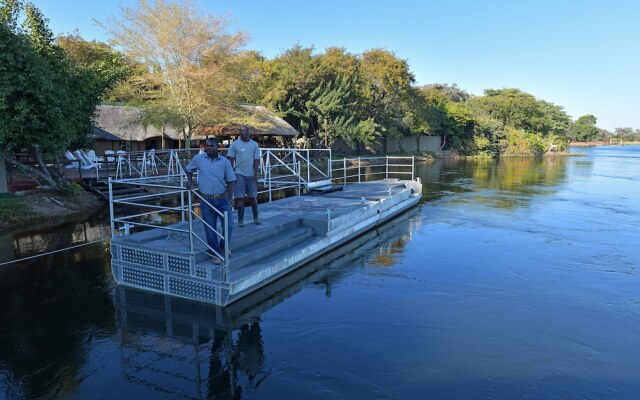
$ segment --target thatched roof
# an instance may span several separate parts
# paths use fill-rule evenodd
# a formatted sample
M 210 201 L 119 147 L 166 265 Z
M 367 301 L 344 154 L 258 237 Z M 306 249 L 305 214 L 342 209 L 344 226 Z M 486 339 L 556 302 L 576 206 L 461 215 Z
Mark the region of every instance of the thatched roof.
M 142 141 L 148 138 L 161 136 L 161 132 L 157 127 L 143 125 L 141 121 L 142 117 L 142 109 L 134 107 L 102 104 L 97 108 L 96 127 L 102 131 L 117 136 L 120 140 L 137 141 Z M 294 128 L 276 114 L 261 106 L 246 104 L 240 104 L 240 109 L 248 114 L 247 121 L 242 123 L 248 125 L 252 135 L 295 136 L 299 134 Z M 196 134 L 192 135 L 192 139 L 201 140 L 208 136 L 237 136 L 241 123 L 231 123 L 223 125 L 218 125 L 201 129 Z M 169 126 L 165 127 L 165 136 L 175 140 L 184 138 L 174 127 Z M 98 132 L 97 138 L 105 135 Z
M 161 136 L 161 132 L 158 128 L 151 126 L 146 126 L 141 123 L 142 111 L 140 108 L 114 105 L 106 105 L 104 104 L 97 107 L 96 126 L 101 129 L 121 138 L 121 140 L 134 141 L 142 141 L 148 138 Z M 165 128 L 165 136 L 173 139 L 177 139 L 181 136 L 176 129 L 169 126 Z
M 93 140 L 94 139 L 99 140 L 118 141 L 122 140 L 121 138 L 110 133 L 100 128 L 96 127 L 94 127 L 92 133 Z

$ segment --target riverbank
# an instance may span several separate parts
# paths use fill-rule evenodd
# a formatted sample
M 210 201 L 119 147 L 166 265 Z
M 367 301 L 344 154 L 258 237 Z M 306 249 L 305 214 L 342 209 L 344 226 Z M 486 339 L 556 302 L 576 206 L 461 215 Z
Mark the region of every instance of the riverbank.
M 613 143 L 609 143 L 601 141 L 595 141 L 593 142 L 573 142 L 568 145 L 571 147 L 584 147 L 605 146 L 614 146 L 635 145 L 639 145 L 640 143 L 640 142 L 633 142 Z
M 84 190 L 68 195 L 63 195 L 53 190 L 38 189 L 17 193 L 13 196 L 0 198 L 0 232 L 11 230 L 34 224 L 52 225 L 63 223 L 66 218 L 81 214 L 96 212 L 106 207 L 105 203 L 92 193 Z

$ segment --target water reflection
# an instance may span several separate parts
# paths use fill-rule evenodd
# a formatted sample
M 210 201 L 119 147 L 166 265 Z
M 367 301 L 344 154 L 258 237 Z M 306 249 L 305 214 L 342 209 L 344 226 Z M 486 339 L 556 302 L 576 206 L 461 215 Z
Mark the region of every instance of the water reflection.
M 125 381 L 144 387 L 148 396 L 160 394 L 186 398 L 219 398 L 240 399 L 254 392 L 262 382 L 272 374 L 265 364 L 264 340 L 261 325 L 261 315 L 308 286 L 324 288 L 325 296 L 331 297 L 333 285 L 355 268 L 362 267 L 370 257 L 375 264 L 388 266 L 393 264 L 414 231 L 419 227 L 418 210 L 414 209 L 404 214 L 390 223 L 368 232 L 343 246 L 297 270 L 271 285 L 224 308 L 118 286 L 115 294 L 116 322 L 120 338 L 121 368 Z
M 365 398 L 512 399 L 516 398 L 609 399 L 635 399 L 640 390 L 638 337 L 640 333 L 638 287 L 640 216 L 638 212 L 640 146 L 619 148 L 579 149 L 588 155 L 560 160 L 501 160 L 502 173 L 491 161 L 448 161 L 418 165 L 428 201 L 420 208 L 373 231 L 258 292 L 224 309 L 112 286 L 108 254 L 104 246 L 96 245 L 0 267 L 0 398 Z M 80 242 L 84 231 L 63 236 Z M 503 197 L 515 196 L 514 203 L 501 204 Z
M 423 181 L 427 188 L 422 193 L 426 201 L 437 200 L 453 194 L 459 195 L 458 201 L 467 202 L 472 202 L 500 209 L 510 209 L 529 206 L 536 196 L 546 196 L 554 194 L 565 181 L 567 174 L 568 157 L 523 158 L 517 157 L 508 157 L 499 160 L 487 159 L 439 160 L 420 163 L 416 167 L 417 174 Z
M 67 248 L 72 246 L 104 239 L 110 237 L 110 226 L 107 214 L 103 211 L 90 215 L 77 215 L 66 219 L 63 224 L 57 224 L 58 221 L 52 221 L 48 224 L 29 226 L 0 234 L 0 264 L 49 251 Z
M 109 262 L 103 246 L 99 244 L 78 251 L 46 256 L 17 265 L 0 268 L 0 370 L 0 388 L 4 389 L 5 398 L 66 398 L 71 396 L 82 382 L 82 371 L 90 345 L 96 338 L 111 334 L 113 330 L 113 308 L 108 294 L 110 281 L 104 278 L 109 268 Z

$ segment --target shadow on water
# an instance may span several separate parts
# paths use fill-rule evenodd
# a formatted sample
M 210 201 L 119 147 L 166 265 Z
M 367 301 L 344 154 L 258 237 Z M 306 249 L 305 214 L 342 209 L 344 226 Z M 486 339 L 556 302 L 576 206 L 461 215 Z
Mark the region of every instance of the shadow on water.
M 45 256 L 22 263 L 0 268 L 0 370 L 0 398 L 3 390 L 6 398 L 65 398 L 71 396 L 81 383 L 80 372 L 84 367 L 86 354 L 91 343 L 99 337 L 112 336 L 114 329 L 113 308 L 109 294 L 111 284 L 107 274 L 110 264 L 103 244 L 98 244 L 75 251 Z
M 114 299 L 117 317 L 116 321 L 121 337 L 122 369 L 127 380 L 179 397 L 242 398 L 256 389 L 271 374 L 265 363 L 264 346 L 260 322 L 261 315 L 307 287 L 323 287 L 327 297 L 331 297 L 332 285 L 355 268 L 362 267 L 367 259 L 386 265 L 402 249 L 419 223 L 418 210 L 414 208 L 388 224 L 368 232 L 339 248 L 317 259 L 268 286 L 226 307 L 219 307 L 118 286 Z

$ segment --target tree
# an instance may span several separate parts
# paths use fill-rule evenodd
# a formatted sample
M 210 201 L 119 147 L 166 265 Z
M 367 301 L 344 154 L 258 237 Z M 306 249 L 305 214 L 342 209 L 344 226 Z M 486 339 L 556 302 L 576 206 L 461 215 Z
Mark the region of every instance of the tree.
M 72 145 L 79 146 L 88 143 L 92 127 L 92 118 L 97 104 L 106 87 L 101 90 L 95 85 L 95 74 L 70 60 L 61 48 L 54 43 L 53 35 L 47 26 L 47 21 L 39 10 L 29 3 L 24 5 L 18 1 L 3 1 L 0 10 L 0 123 L 0 148 L 7 151 L 26 150 L 36 162 L 36 166 L 11 161 L 29 171 L 32 175 L 61 190 L 68 189 L 70 185 L 61 172 L 59 158 Z M 24 12 L 24 22 L 19 27 L 18 20 Z M 45 158 L 53 162 L 54 168 L 49 168 Z
M 93 80 L 92 84 L 93 90 L 103 93 L 129 77 L 132 73 L 132 64 L 127 61 L 122 53 L 117 51 L 105 43 L 94 41 L 85 41 L 76 29 L 72 34 L 57 36 L 55 41 L 58 46 L 64 50 L 65 55 L 79 67 L 86 71 L 91 72 L 90 76 Z
M 416 81 L 409 69 L 407 61 L 399 59 L 391 52 L 381 49 L 366 50 L 362 55 L 360 65 L 360 72 L 363 83 L 361 96 L 362 100 L 362 115 L 366 118 L 372 118 L 375 123 L 379 125 L 381 130 L 380 134 L 398 136 L 410 130 L 405 122 L 404 117 L 414 93 L 411 86 Z
M 112 37 L 111 43 L 121 48 L 128 57 L 143 64 L 149 73 L 141 76 L 149 88 L 157 87 L 155 97 L 159 107 L 169 109 L 181 118 L 185 143 L 188 148 L 193 133 L 205 125 L 221 122 L 234 108 L 238 94 L 235 90 L 239 80 L 233 79 L 235 72 L 227 66 L 233 62 L 246 41 L 246 37 L 243 33 L 226 34 L 227 18 L 203 14 L 189 1 L 139 0 L 136 8 L 123 7 L 121 19 L 112 17 L 103 26 Z
M 596 126 L 597 118 L 590 114 L 581 117 L 576 120 L 572 127 L 571 132 L 571 138 L 577 141 L 586 142 L 591 141 L 597 138 L 599 134 L 598 128 Z
M 564 148 L 566 144 L 570 118 L 561 107 L 545 101 L 537 99 L 533 96 L 518 89 L 487 89 L 482 97 L 471 98 L 466 104 L 474 119 L 474 142 L 480 144 L 479 148 L 487 149 L 486 153 L 496 156 L 515 149 L 530 154 L 539 152 L 542 145 L 551 144 Z

